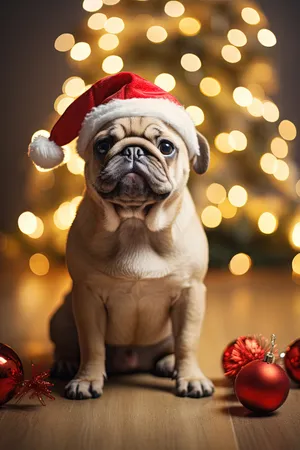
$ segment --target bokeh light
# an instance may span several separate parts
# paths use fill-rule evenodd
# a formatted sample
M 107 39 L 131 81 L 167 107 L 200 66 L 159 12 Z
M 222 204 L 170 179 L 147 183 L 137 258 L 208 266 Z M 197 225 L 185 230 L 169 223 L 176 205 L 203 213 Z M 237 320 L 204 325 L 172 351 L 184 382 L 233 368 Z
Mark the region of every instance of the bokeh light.
M 70 105 L 74 100 L 74 98 L 69 97 L 63 94 L 56 99 L 56 100 L 54 104 L 54 108 L 60 116 L 61 116 Z
M 181 19 L 179 23 L 179 28 L 182 34 L 190 36 L 194 36 L 195 35 L 199 32 L 201 28 L 201 24 L 197 19 L 189 17 L 188 17 Z
M 280 181 L 285 181 L 289 176 L 289 167 L 287 163 L 285 161 L 281 160 L 277 160 L 277 166 L 275 171 L 274 174 L 273 174 L 276 179 Z
M 65 94 L 71 97 L 76 97 L 82 94 L 85 90 L 85 83 L 83 79 L 79 77 L 74 76 L 67 79 L 64 83 L 62 89 Z
M 255 25 L 259 23 L 260 21 L 260 16 L 258 12 L 253 8 L 249 7 L 246 7 L 242 9 L 241 14 L 242 17 L 245 22 L 251 25 Z
M 284 158 L 287 156 L 288 152 L 288 145 L 286 142 L 286 141 L 279 137 L 275 137 L 271 142 L 271 150 L 274 155 L 278 158 Z
M 229 139 L 228 137 L 229 144 L 234 150 L 241 151 L 245 150 L 247 146 L 247 139 L 245 135 L 245 134 L 238 130 L 234 130 L 229 133 Z
M 55 41 L 54 46 L 57 51 L 64 52 L 68 51 L 73 47 L 75 43 L 75 39 L 73 35 L 69 33 L 64 33 L 57 37 L 57 38 Z
M 105 14 L 101 13 L 95 13 L 97 14 L 93 14 L 88 20 L 88 27 L 93 30 L 99 30 L 103 28 L 107 20 L 107 16 Z
M 102 0 L 84 0 L 82 5 L 83 9 L 87 11 L 88 12 L 93 12 L 99 10 L 103 5 L 103 4 Z
M 202 64 L 200 59 L 197 55 L 190 53 L 186 53 L 188 54 L 184 54 L 181 59 L 181 65 L 185 70 L 190 72 L 194 72 L 200 69 Z
M 214 141 L 215 145 L 216 148 L 223 153 L 230 153 L 234 150 L 233 149 L 229 142 L 229 133 L 226 133 L 224 132 L 217 135 Z
M 33 134 L 31 138 L 31 142 L 38 136 L 42 136 L 48 138 L 50 136 L 50 132 L 46 130 L 42 129 L 40 130 L 39 130 L 34 133 Z
M 115 49 L 119 44 L 119 40 L 117 36 L 114 34 L 105 34 L 101 36 L 98 42 L 98 46 L 102 49 L 107 51 Z
M 18 225 L 21 232 L 27 235 L 33 234 L 36 230 L 38 226 L 37 218 L 36 217 L 32 212 L 26 211 L 19 216 L 18 221 Z
M 191 105 L 186 108 L 187 113 L 188 112 L 192 119 L 196 127 L 202 124 L 205 118 L 204 114 L 202 110 L 202 109 L 197 106 Z
M 227 197 L 223 202 L 218 205 L 218 207 L 220 210 L 223 218 L 228 219 L 232 218 L 236 215 L 237 211 L 237 207 L 233 206 L 228 199 Z
M 257 98 L 253 98 L 253 99 L 252 103 L 248 106 L 247 107 L 248 112 L 254 117 L 262 117 L 263 113 L 263 103 Z
M 276 157 L 271 153 L 266 153 L 264 154 L 263 154 L 260 160 L 260 165 L 263 171 L 268 174 L 274 174 L 277 168 L 278 161 Z
M 89 57 L 91 53 L 91 49 L 89 44 L 85 42 L 79 42 L 75 44 L 71 50 L 70 54 L 71 58 L 75 60 L 76 61 L 82 61 Z
M 293 247 L 298 248 L 300 248 L 300 222 L 298 222 L 292 227 L 292 231 L 290 237 L 290 241 Z
M 38 217 L 36 217 L 36 228 L 34 232 L 28 234 L 31 238 L 36 239 L 40 238 L 43 235 L 44 231 L 44 224 L 42 220 Z
M 292 263 L 292 269 L 295 273 L 300 275 L 300 253 L 299 253 L 293 258 Z
M 32 255 L 29 260 L 29 266 L 31 270 L 35 275 L 42 276 L 46 275 L 49 271 L 50 266 L 48 258 L 43 254 L 39 253 L 35 253 L 37 254 Z
M 279 110 L 277 106 L 272 102 L 271 101 L 267 101 L 263 103 L 263 118 L 269 122 L 276 122 L 279 118 Z
M 241 60 L 241 53 L 239 50 L 239 49 L 232 45 L 225 45 L 221 50 L 221 54 L 224 60 L 225 60 L 230 63 L 236 63 Z
M 297 135 L 297 131 L 295 126 L 291 121 L 287 120 L 282 120 L 284 121 L 281 121 L 278 127 L 279 132 L 282 137 L 283 138 L 287 140 L 291 141 L 295 139 Z
M 76 154 L 72 154 L 71 157 L 67 163 L 67 167 L 69 171 L 70 172 L 75 175 L 83 175 L 85 163 L 83 159 L 81 158 Z
M 222 220 L 222 216 L 221 212 L 216 206 L 210 205 L 209 205 L 202 211 L 201 218 L 204 225 L 209 228 L 214 228 L 218 226 L 220 224 Z
M 228 39 L 231 44 L 237 47 L 241 47 L 247 44 L 247 38 L 246 36 L 241 30 L 237 29 L 232 29 L 228 31 L 227 37 Z
M 235 185 L 229 190 L 228 194 L 228 198 L 232 205 L 237 207 L 241 207 L 245 205 L 247 201 L 248 197 L 248 196 L 247 192 L 245 188 L 239 185 Z
M 104 27 L 105 29 L 108 33 L 117 34 L 123 31 L 125 27 L 125 25 L 122 19 L 118 17 L 110 17 L 105 23 Z
M 226 197 L 226 189 L 221 184 L 215 183 L 213 183 L 207 187 L 206 193 L 208 200 L 212 203 L 220 204 L 220 203 L 224 202 L 224 201 Z
M 300 180 L 298 180 L 296 184 L 296 192 L 299 197 L 300 197 Z
M 234 89 L 233 94 L 233 98 L 236 103 L 240 106 L 245 107 L 250 106 L 253 100 L 252 94 L 251 93 L 247 88 L 243 87 L 238 87 Z
M 258 31 L 257 36 L 258 40 L 263 46 L 267 47 L 271 47 L 275 45 L 277 41 L 276 38 L 276 37 L 272 31 L 267 29 L 262 29 Z
M 103 71 L 109 74 L 113 74 L 118 72 L 122 70 L 123 66 L 123 61 L 121 57 L 119 56 L 114 55 L 110 55 L 104 59 L 102 63 L 102 67 Z
M 168 36 L 167 32 L 164 27 L 158 26 L 151 26 L 147 31 L 146 35 L 149 40 L 154 43 L 160 43 L 164 41 L 167 37 Z
M 219 82 L 214 78 L 210 77 L 206 77 L 201 80 L 199 87 L 201 92 L 205 95 L 209 97 L 213 97 L 218 95 L 221 91 L 221 86 Z
M 57 228 L 61 230 L 64 230 L 69 229 L 76 216 L 76 209 L 75 205 L 70 202 L 63 202 L 55 212 L 53 218 L 54 223 Z
M 277 228 L 278 227 L 278 223 L 277 219 L 272 213 L 268 212 L 263 212 L 260 216 L 258 220 L 258 226 L 261 232 L 265 234 L 270 234 L 274 232 Z
M 161 73 L 155 78 L 154 83 L 162 89 L 163 89 L 168 92 L 169 92 L 175 88 L 176 83 L 175 79 L 171 74 L 165 73 Z
M 251 263 L 251 259 L 248 254 L 243 253 L 239 253 L 235 255 L 234 255 L 230 261 L 229 265 L 229 269 L 232 274 L 235 275 L 244 275 L 250 269 L 252 262 Z
M 111 6 L 116 4 L 120 2 L 120 0 L 103 0 L 103 3 L 106 5 Z
M 165 13 L 171 17 L 179 17 L 184 13 L 185 9 L 183 4 L 178 1 L 168 1 L 165 6 L 164 9 Z

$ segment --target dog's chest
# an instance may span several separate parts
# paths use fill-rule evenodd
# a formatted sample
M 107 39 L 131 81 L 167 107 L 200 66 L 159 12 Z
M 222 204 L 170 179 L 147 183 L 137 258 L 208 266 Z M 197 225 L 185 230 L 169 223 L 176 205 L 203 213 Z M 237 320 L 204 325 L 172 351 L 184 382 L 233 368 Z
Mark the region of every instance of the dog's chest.
M 170 309 L 172 298 L 178 294 L 178 289 L 165 279 L 132 281 L 125 281 L 117 282 L 102 294 L 106 306 L 107 314 L 106 343 L 113 345 L 151 345 L 163 339 L 171 333 Z

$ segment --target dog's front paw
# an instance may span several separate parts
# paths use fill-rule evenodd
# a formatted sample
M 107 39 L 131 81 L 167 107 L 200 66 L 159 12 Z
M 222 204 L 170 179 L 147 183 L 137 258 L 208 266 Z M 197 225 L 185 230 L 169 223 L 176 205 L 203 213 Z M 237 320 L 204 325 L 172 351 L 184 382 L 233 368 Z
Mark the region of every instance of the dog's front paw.
M 78 400 L 88 399 L 95 398 L 99 398 L 103 393 L 104 377 L 102 376 L 101 378 L 97 378 L 92 380 L 85 379 L 81 379 L 80 377 L 72 379 L 65 387 L 65 397 L 69 399 Z
M 201 376 L 182 376 L 181 377 L 179 373 L 176 377 L 176 395 L 182 397 L 198 398 L 211 396 L 214 392 L 214 386 L 212 382 L 202 374 Z

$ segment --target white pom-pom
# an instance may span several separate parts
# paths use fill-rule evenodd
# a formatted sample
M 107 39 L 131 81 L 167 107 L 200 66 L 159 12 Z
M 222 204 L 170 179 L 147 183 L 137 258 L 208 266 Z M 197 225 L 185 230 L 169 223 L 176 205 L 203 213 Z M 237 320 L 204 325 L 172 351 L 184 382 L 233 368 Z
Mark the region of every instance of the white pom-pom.
M 43 136 L 38 136 L 30 143 L 28 150 L 28 154 L 32 161 L 37 165 L 42 168 L 47 169 L 53 168 L 61 164 L 64 158 L 64 153 L 61 147 L 57 145 L 54 141 L 51 141 L 47 138 Z

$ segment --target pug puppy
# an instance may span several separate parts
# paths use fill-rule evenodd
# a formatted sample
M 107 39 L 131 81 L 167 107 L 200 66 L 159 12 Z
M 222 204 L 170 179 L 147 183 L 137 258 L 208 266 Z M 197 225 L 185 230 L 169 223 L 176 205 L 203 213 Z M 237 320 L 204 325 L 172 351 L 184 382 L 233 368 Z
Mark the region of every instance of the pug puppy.
M 66 254 L 67 266 L 73 281 L 72 298 L 53 317 L 51 323 L 51 335 L 56 345 L 56 373 L 67 367 L 72 373 L 76 367 L 80 347 L 80 365 L 73 379 L 66 385 L 65 396 L 71 399 L 85 399 L 101 397 L 106 374 L 118 372 L 147 371 L 176 379 L 176 395 L 197 398 L 212 395 L 215 387 L 200 369 L 196 354 L 205 308 L 206 287 L 204 281 L 208 266 L 208 242 L 187 186 L 190 168 L 188 150 L 182 138 L 173 128 L 155 117 L 129 117 L 116 119 L 103 126 L 94 136 L 84 154 L 86 189 L 75 219 L 69 231 Z M 200 154 L 194 157 L 193 166 L 199 175 L 207 170 L 209 162 L 209 145 L 201 134 L 197 132 Z M 72 321 L 72 310 L 78 335 L 78 344 Z M 62 332 L 68 322 L 70 332 Z

